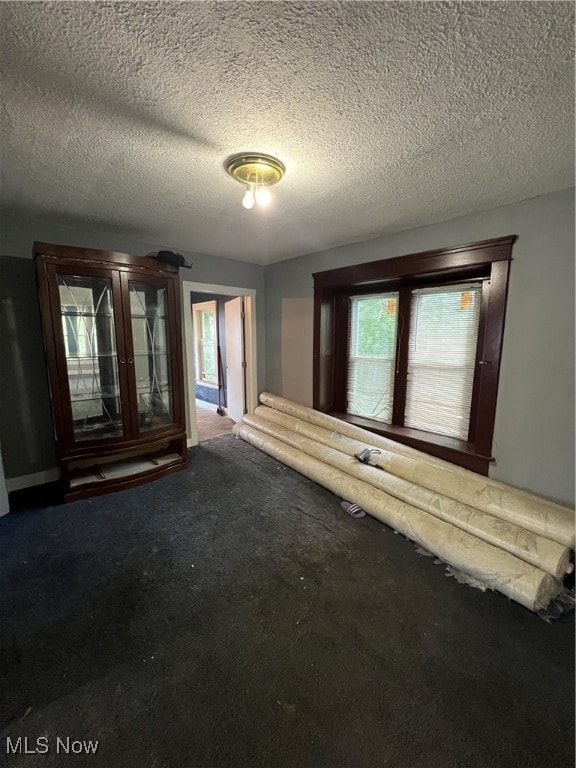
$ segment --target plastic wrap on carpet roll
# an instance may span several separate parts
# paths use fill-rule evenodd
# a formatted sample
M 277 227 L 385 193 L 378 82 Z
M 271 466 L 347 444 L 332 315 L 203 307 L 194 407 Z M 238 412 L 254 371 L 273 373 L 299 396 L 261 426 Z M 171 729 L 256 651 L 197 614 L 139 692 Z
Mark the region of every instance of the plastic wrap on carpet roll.
M 401 477 L 415 484 L 437 492 L 568 547 L 574 550 L 575 538 L 575 522 L 573 510 L 530 493 L 480 475 L 391 440 L 273 394 L 261 393 L 260 402 L 269 407 L 295 417 L 300 420 L 359 441 L 366 447 L 379 448 L 383 453 L 373 456 L 372 462 L 394 475 Z
M 469 506 L 390 474 L 382 469 L 361 463 L 353 457 L 361 444 L 348 438 L 336 436 L 326 430 L 307 424 L 285 414 L 260 406 L 253 415 L 245 415 L 243 421 L 248 425 L 312 456 L 409 504 L 433 515 L 519 557 L 558 578 L 562 578 L 568 569 L 571 549 Z M 302 434 L 302 428 L 308 435 Z
M 352 499 L 367 512 L 474 578 L 478 578 L 489 587 L 499 591 L 533 611 L 545 608 L 562 589 L 561 584 L 549 574 L 498 548 L 417 508 L 411 506 L 368 484 L 341 471 L 239 421 L 234 428 L 233 433 L 331 491 L 341 498 Z

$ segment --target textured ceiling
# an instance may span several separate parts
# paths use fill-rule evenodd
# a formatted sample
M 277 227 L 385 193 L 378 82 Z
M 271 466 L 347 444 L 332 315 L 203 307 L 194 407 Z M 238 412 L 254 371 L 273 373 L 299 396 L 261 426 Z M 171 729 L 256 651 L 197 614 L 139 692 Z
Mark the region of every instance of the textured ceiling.
M 101 227 L 144 242 L 264 264 L 445 219 L 570 186 L 574 179 L 574 5 L 570 2 L 206 2 L 50 3 L 2 2 L 0 8 L 2 26 L 3 130 L 3 208 L 90 228 Z M 273 153 L 288 167 L 269 209 L 246 211 L 241 206 L 242 188 L 223 171 L 223 160 L 232 153 L 251 150 Z

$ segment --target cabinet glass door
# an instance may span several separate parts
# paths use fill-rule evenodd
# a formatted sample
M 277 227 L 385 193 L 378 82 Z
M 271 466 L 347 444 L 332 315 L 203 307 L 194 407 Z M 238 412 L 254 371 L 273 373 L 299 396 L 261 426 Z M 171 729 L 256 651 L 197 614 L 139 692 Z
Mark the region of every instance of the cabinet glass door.
M 142 431 L 160 428 L 174 423 L 168 317 L 168 307 L 167 284 L 150 283 L 128 280 L 129 289 L 134 371 L 136 389 L 138 428 Z
M 112 283 L 110 278 L 58 274 L 57 279 L 60 302 L 67 371 L 72 413 L 74 440 L 79 441 L 123 436 L 123 426 L 113 305 Z

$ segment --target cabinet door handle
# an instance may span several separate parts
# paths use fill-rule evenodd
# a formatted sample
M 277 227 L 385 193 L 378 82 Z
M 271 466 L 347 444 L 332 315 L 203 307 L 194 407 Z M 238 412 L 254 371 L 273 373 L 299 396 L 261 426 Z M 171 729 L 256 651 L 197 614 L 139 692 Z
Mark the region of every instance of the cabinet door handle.
M 133 358 L 129 358 L 128 361 L 129 363 L 133 363 L 134 362 Z
M 120 358 L 120 362 L 121 364 L 125 364 L 125 360 L 124 358 Z

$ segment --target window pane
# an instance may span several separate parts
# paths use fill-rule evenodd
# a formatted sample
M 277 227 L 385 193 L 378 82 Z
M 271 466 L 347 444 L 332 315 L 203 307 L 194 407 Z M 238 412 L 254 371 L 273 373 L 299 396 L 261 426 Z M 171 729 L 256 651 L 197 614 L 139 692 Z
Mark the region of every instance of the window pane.
M 214 311 L 202 311 L 201 314 L 201 335 L 203 340 L 214 340 L 214 329 L 215 325 L 214 320 Z
M 76 441 L 103 439 L 122 436 L 123 431 L 113 310 L 112 285 L 110 278 L 62 275 L 58 277 L 61 312 L 74 433 Z
M 207 381 L 212 382 L 216 382 L 216 358 L 214 345 L 214 341 L 202 341 L 202 364 L 201 379 Z
M 390 423 L 392 418 L 394 375 L 395 364 L 398 293 L 388 293 L 375 295 L 351 297 L 348 352 L 347 413 L 373 419 L 385 423 Z
M 430 289 L 420 289 L 412 291 L 408 371 L 405 418 L 405 426 L 429 431 L 467 440 L 474 375 L 481 296 L 481 283 Z
M 131 317 L 137 397 L 138 421 L 140 431 L 162 427 L 173 423 L 173 412 L 172 391 L 170 371 L 169 333 L 166 317 L 166 286 L 144 283 L 129 280 Z

